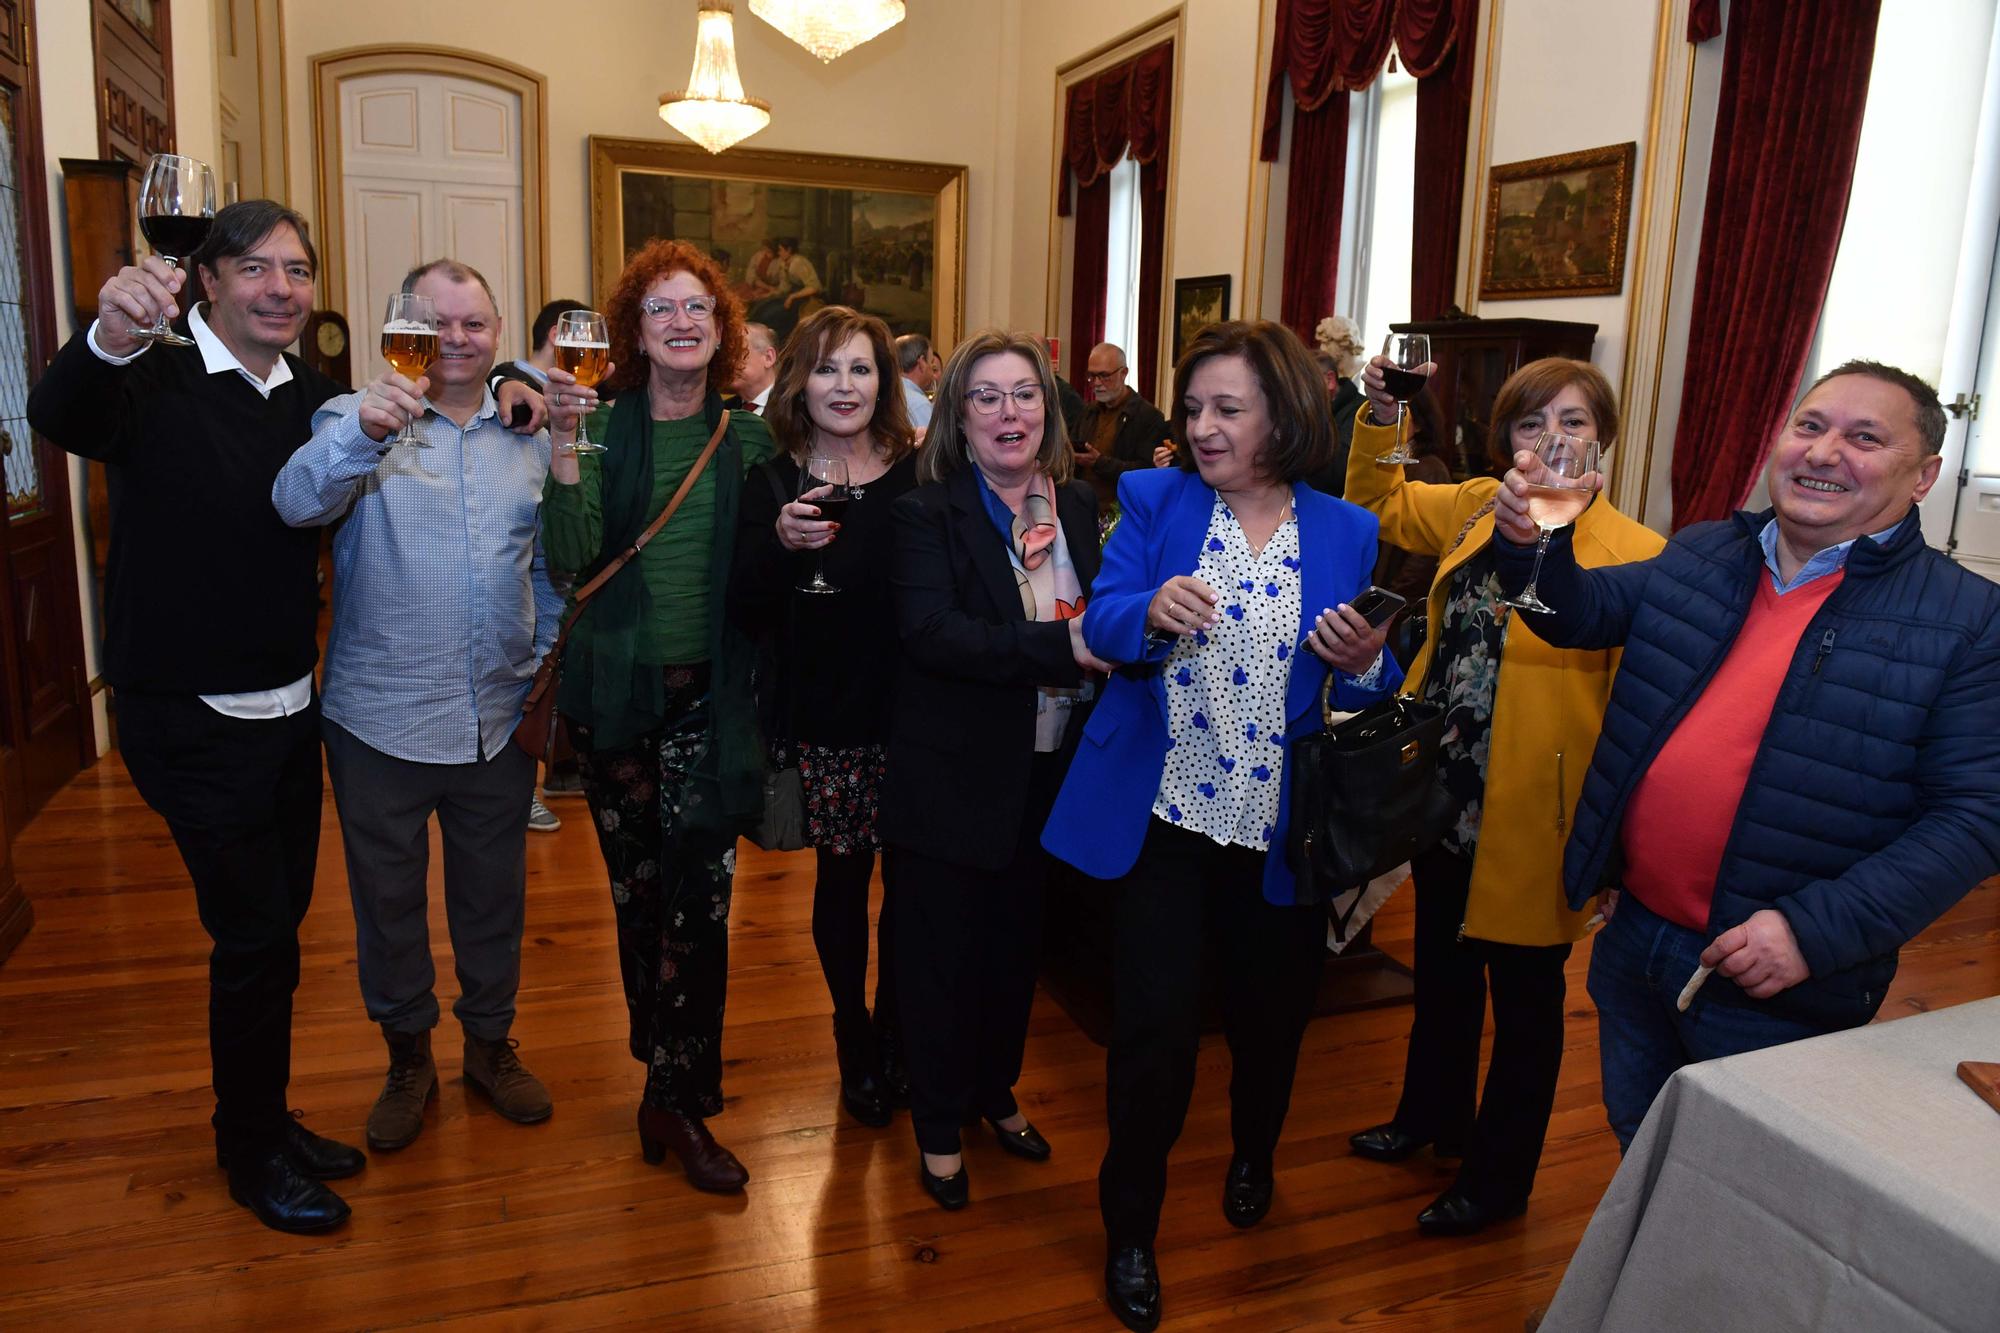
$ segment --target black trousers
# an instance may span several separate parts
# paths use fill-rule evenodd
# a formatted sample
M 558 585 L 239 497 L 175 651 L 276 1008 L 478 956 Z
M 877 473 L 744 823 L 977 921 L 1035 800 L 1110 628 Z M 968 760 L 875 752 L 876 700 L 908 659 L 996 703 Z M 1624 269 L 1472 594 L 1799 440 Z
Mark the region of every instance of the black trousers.
M 1562 1056 L 1566 965 L 1571 945 L 1527 946 L 1457 938 L 1466 910 L 1472 862 L 1450 851 L 1433 851 L 1414 859 L 1416 992 L 1403 1089 L 1394 1122 L 1410 1134 L 1465 1153 L 1456 1187 L 1476 1203 L 1502 1210 L 1524 1202 L 1532 1189 L 1552 1108 Z M 1490 983 L 1496 1034 L 1483 1097 L 1476 1100 L 1479 1055 Z
M 1038 841 L 1062 773 L 1058 755 L 1036 755 L 1030 790 L 1012 861 L 998 872 L 969 868 L 892 845 L 884 853 L 885 912 L 893 913 L 898 1002 L 911 1092 L 911 1120 L 920 1151 L 941 1155 L 959 1152 L 961 1124 L 976 1114 L 1004 1120 L 1019 1109 L 1011 1088 L 1019 1078 L 1035 988 L 1049 859 Z
M 141 797 L 167 821 L 193 883 L 198 915 L 211 940 L 209 1028 L 215 1109 L 212 1120 L 219 1146 L 244 1150 L 276 1140 L 289 1122 L 287 1101 L 293 996 L 299 977 L 298 928 L 310 904 L 320 829 L 322 789 L 318 699 L 301 713 L 281 719 L 247 721 L 225 717 L 192 695 L 152 695 L 121 691 L 117 696 L 120 748 Z
M 1107 1056 L 1108 1147 L 1099 1174 L 1100 1207 L 1111 1248 L 1153 1245 L 1165 1190 L 1168 1153 L 1181 1132 L 1194 1085 L 1206 949 L 1212 939 L 1232 1070 L 1230 1089 L 1233 1151 L 1263 1168 L 1270 1166 L 1288 1108 L 1300 1045 L 1311 1012 L 1325 955 L 1326 918 L 1323 906 L 1272 906 L 1261 894 L 1266 853 L 1231 847 L 1154 819 L 1134 867 L 1121 884 L 1114 939 L 1114 1029 Z

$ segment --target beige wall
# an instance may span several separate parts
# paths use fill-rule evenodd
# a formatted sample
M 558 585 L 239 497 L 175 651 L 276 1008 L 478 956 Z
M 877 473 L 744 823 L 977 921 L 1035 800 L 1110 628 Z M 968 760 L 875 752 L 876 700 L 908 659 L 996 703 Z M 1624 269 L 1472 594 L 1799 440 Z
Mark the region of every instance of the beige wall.
M 287 1 L 284 7 L 292 204 L 311 215 L 314 204 L 310 59 L 317 54 L 372 45 L 450 46 L 495 56 L 533 70 L 548 79 L 550 296 L 589 296 L 588 136 L 592 134 L 683 141 L 657 118 L 657 97 L 684 85 L 692 62 L 695 6 L 655 0 L 610 0 L 565 13 L 538 0 L 446 0 L 414 6 L 402 0 Z M 738 59 L 747 92 L 772 102 L 772 124 L 744 147 L 948 162 L 968 166 L 966 313 L 973 326 L 993 317 L 998 238 L 1011 232 L 999 170 L 1002 142 L 1013 6 L 980 0 L 931 0 L 910 6 L 907 21 L 827 66 L 737 5 L 735 24 Z

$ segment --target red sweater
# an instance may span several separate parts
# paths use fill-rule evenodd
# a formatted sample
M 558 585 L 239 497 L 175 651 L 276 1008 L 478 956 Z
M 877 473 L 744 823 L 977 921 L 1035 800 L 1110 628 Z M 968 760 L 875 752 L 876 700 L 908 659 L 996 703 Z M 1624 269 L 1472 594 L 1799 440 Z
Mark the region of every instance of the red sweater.
M 1844 570 L 1821 577 L 1780 597 L 1765 572 L 1759 571 L 1754 602 L 1727 656 L 1638 783 L 1620 829 L 1625 860 L 1623 885 L 1651 910 L 1667 920 L 1706 934 L 1716 876 L 1748 777 L 1778 694 L 1808 623 L 1844 577 Z

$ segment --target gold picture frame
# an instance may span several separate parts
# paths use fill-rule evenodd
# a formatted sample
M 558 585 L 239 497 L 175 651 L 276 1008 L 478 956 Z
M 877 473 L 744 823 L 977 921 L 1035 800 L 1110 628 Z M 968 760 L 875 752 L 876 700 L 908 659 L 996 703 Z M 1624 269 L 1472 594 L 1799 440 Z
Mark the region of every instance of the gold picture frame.
M 601 309 L 629 254 L 653 235 L 674 234 L 717 256 L 749 297 L 769 272 L 767 239 L 792 236 L 829 299 L 882 315 L 895 333 L 921 332 L 945 353 L 959 340 L 963 326 L 967 167 L 960 165 L 744 149 L 713 155 L 694 145 L 593 135 L 589 138 L 592 269 L 595 300 Z
M 1479 293 L 1482 300 L 1498 300 L 1618 294 L 1622 289 L 1631 211 L 1631 186 L 1637 143 L 1614 145 L 1490 167 Z

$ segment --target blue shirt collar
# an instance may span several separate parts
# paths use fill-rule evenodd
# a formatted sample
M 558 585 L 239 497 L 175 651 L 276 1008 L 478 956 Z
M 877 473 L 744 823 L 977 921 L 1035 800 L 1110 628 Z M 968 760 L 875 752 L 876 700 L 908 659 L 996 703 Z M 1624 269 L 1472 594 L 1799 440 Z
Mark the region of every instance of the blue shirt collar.
M 1819 578 L 1843 569 L 1856 538 L 1821 549 L 1808 559 L 1789 582 L 1782 577 L 1777 557 L 1778 523 L 1775 514 L 1760 531 L 1759 540 L 1775 593 L 1783 595 Z M 1871 540 L 1881 544 L 1902 525 L 1900 518 L 1897 523 L 1878 532 L 1867 534 Z

